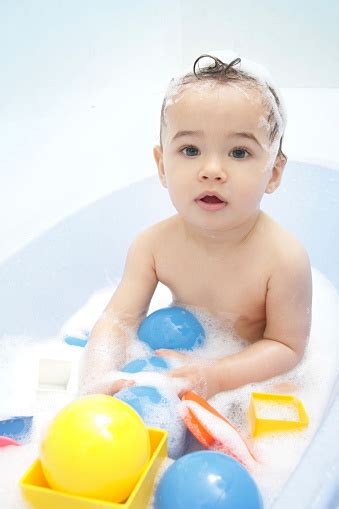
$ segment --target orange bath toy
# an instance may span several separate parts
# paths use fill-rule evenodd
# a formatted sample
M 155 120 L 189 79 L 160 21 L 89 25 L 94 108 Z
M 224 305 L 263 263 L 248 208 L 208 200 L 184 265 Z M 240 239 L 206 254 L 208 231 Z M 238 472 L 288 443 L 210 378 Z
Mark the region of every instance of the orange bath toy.
M 187 427 L 199 442 L 207 448 L 220 451 L 236 459 L 251 470 L 254 467 L 257 461 L 252 452 L 249 446 L 236 428 L 224 417 L 204 399 L 192 391 L 188 391 L 182 396 L 182 400 L 188 403 L 183 412 L 182 417 Z

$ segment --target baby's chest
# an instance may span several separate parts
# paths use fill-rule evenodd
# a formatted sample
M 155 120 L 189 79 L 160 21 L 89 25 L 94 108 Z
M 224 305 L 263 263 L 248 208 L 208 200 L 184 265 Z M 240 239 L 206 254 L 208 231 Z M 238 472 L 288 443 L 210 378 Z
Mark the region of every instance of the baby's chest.
M 253 259 L 243 260 L 241 256 L 226 260 L 220 260 L 203 256 L 175 256 L 169 252 L 162 258 L 156 261 L 157 278 L 171 290 L 175 302 L 204 308 L 213 314 L 223 317 L 233 317 L 234 322 L 241 320 L 251 322 L 263 321 L 265 317 L 265 300 L 267 288 L 267 274 L 264 267 L 260 262 L 256 263 Z

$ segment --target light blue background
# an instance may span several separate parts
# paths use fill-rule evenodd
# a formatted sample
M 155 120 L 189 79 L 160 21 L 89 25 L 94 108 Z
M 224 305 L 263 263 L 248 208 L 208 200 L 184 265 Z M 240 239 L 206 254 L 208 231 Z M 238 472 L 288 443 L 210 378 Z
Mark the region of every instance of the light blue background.
M 339 43 L 337 24 L 339 17 L 339 4 L 335 1 L 246 1 L 230 2 L 223 0 L 197 1 L 115 0 L 0 0 L 0 60 L 1 64 L 0 95 L 0 260 L 6 258 L 27 242 L 69 214 L 119 187 L 153 174 L 157 171 L 151 150 L 158 139 L 161 100 L 169 79 L 182 68 L 192 64 L 196 57 L 212 49 L 231 49 L 266 66 L 271 72 L 279 86 L 291 90 L 303 89 L 322 90 L 330 88 L 338 104 L 339 76 L 337 50 Z M 307 128 L 313 124 L 315 140 L 325 129 L 311 118 L 307 120 Z M 287 150 L 296 137 L 287 134 Z M 313 102 L 324 112 L 320 104 L 322 99 L 317 97 Z M 337 119 L 336 110 L 329 106 L 329 112 Z M 315 150 L 316 143 L 309 142 L 309 149 Z M 311 98 L 308 111 L 314 112 Z M 308 152 L 308 144 L 304 141 L 304 151 Z M 295 125 L 292 118 L 290 133 Z

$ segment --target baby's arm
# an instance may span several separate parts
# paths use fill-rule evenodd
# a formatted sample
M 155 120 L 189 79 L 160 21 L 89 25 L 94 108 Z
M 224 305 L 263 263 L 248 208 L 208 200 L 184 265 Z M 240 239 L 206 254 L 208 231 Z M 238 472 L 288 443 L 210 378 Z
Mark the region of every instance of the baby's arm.
M 311 269 L 307 253 L 300 245 L 296 245 L 293 249 L 283 255 L 283 259 L 271 276 L 268 282 L 266 301 L 266 326 L 263 337 L 240 352 L 223 358 L 213 363 L 189 364 L 172 372 L 171 376 L 184 377 L 189 381 L 188 387 L 199 391 L 208 398 L 219 392 L 236 388 L 251 383 L 259 382 L 273 377 L 288 371 L 295 367 L 302 359 L 309 334 L 311 325 L 312 283 Z
M 126 351 L 129 333 L 136 330 L 141 320 L 146 316 L 149 304 L 158 282 L 156 275 L 152 250 L 152 235 L 149 229 L 138 236 L 132 243 L 128 251 L 123 277 L 106 308 L 92 330 L 86 349 L 82 371 L 80 393 L 84 394 L 100 392 L 110 394 L 116 392 L 125 385 L 126 381 L 121 380 L 117 381 L 110 380 L 109 372 L 115 369 L 119 369 L 125 362 Z
M 268 281 L 266 300 L 266 327 L 262 339 L 249 346 L 239 353 L 220 360 L 217 367 L 220 378 L 220 390 L 230 389 L 253 382 L 259 382 L 273 377 L 288 371 L 295 367 L 302 359 L 310 331 L 311 323 L 312 291 L 312 280 L 311 269 L 307 253 L 301 245 L 297 244 L 289 252 L 285 254 Z

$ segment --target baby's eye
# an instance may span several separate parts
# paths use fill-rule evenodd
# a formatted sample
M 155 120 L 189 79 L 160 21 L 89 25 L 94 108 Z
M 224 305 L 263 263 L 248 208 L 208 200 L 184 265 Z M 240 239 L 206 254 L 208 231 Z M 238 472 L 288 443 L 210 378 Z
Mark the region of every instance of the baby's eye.
M 231 151 L 231 155 L 232 153 L 236 153 L 235 159 L 243 159 L 247 157 L 243 157 L 243 155 L 245 152 L 249 155 L 250 155 L 249 153 L 246 149 L 240 148 L 236 148 Z
M 197 147 L 191 146 L 186 146 L 188 147 L 184 147 L 180 152 L 185 152 L 183 151 L 188 150 L 189 152 L 184 155 L 192 156 L 196 155 L 198 154 L 192 153 L 192 152 L 199 149 L 195 148 Z

